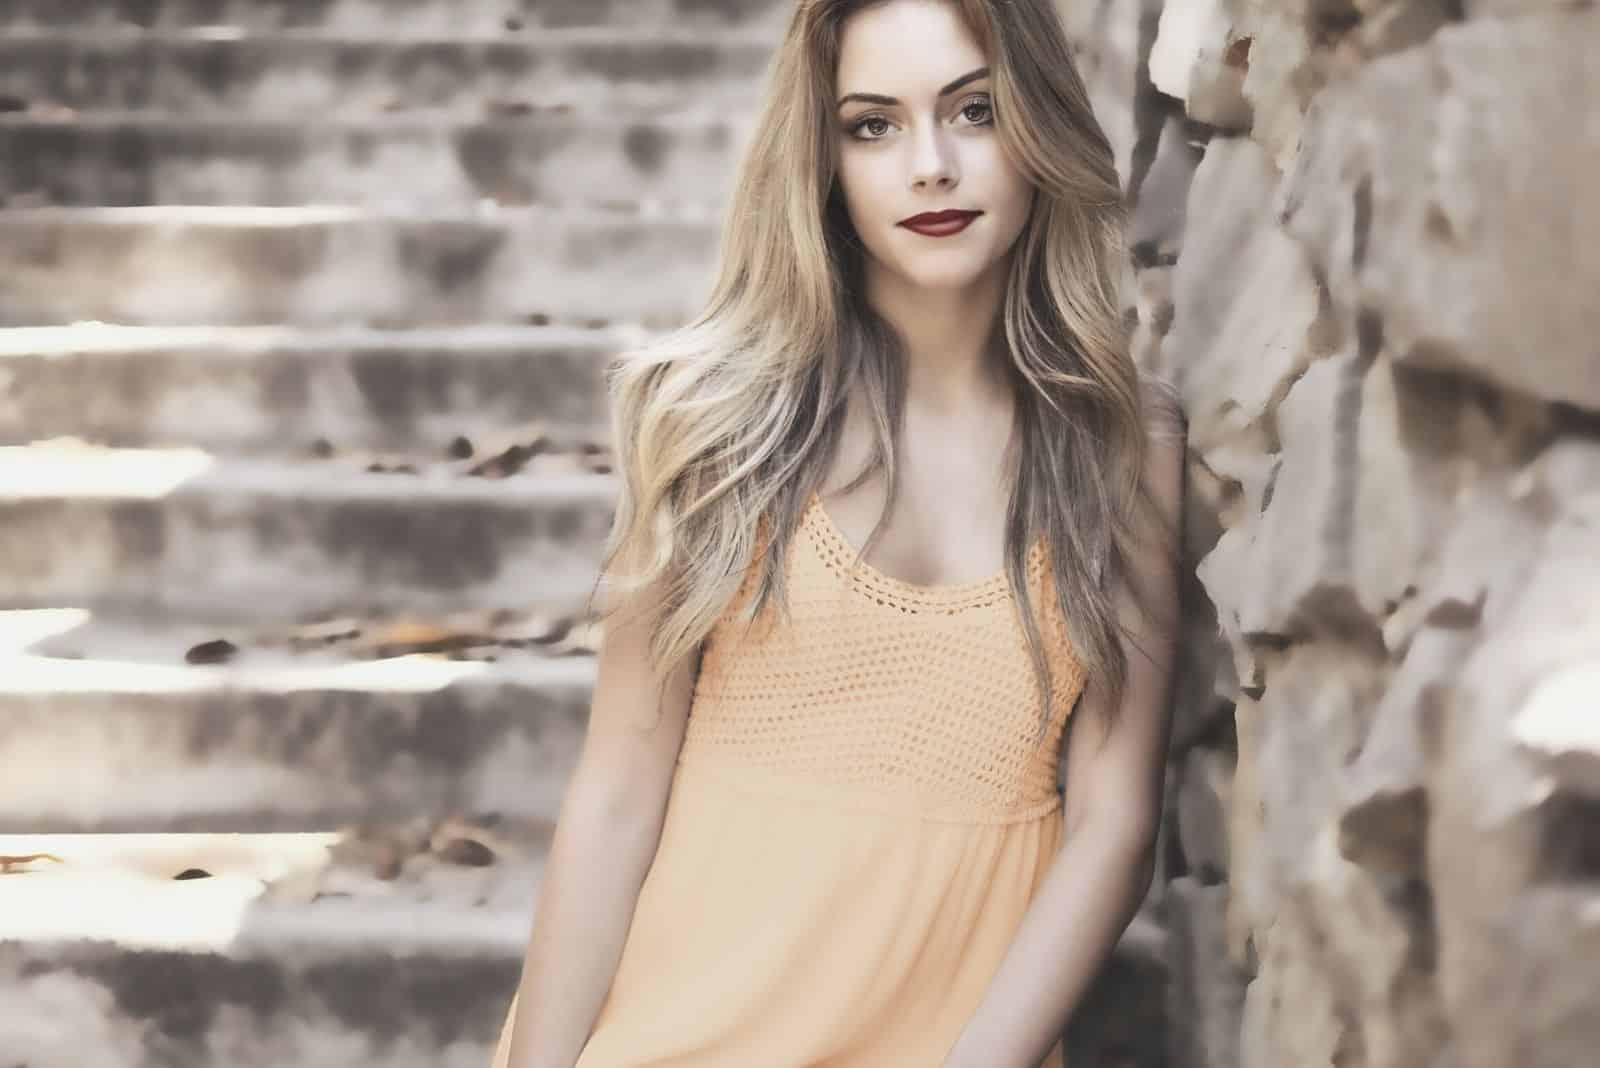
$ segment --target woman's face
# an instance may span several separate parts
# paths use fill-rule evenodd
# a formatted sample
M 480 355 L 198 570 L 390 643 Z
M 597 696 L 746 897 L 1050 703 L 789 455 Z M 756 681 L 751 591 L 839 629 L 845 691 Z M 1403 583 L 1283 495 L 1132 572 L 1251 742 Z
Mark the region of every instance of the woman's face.
M 836 90 L 840 187 L 850 220 L 867 252 L 867 271 L 924 289 L 962 289 L 1002 268 L 1029 214 L 1034 190 L 1004 151 L 995 123 L 988 75 L 968 76 L 986 68 L 986 58 L 953 4 L 940 0 L 893 0 L 851 14 L 842 24 Z M 926 236 L 901 224 L 915 215 L 950 210 L 980 212 L 960 231 L 948 236 Z

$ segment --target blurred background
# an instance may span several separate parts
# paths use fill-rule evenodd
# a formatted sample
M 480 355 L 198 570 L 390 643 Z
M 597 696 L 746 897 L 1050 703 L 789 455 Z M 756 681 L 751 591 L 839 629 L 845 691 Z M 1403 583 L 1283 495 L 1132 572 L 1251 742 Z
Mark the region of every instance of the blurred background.
M 0 0 L 0 1064 L 22 1068 L 207 1068 L 224 1065 L 485 1067 L 517 979 L 551 825 L 586 723 L 599 628 L 583 614 L 615 500 L 601 372 L 610 355 L 688 317 L 708 287 L 718 218 L 762 73 L 792 6 L 778 0 Z M 1190 418 L 1187 613 L 1160 864 L 1148 901 L 1067 1034 L 1073 1068 L 1576 1068 L 1593 1065 L 1600 1034 L 1600 262 L 1599 22 L 1589 4 L 1504 0 L 1088 0 L 1058 4 L 1133 205 L 1126 318 L 1138 363 L 1179 386 Z

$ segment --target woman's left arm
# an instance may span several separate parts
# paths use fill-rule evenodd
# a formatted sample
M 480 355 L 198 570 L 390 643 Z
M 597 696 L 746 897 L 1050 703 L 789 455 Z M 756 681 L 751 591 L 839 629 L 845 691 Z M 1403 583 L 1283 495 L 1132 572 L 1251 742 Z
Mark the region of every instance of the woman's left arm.
M 942 1064 L 944 1068 L 1036 1068 L 1057 1041 L 1088 987 L 1139 908 L 1153 877 L 1170 723 L 1170 699 L 1179 602 L 1180 530 L 1186 439 L 1179 412 L 1176 429 L 1166 422 L 1150 438 L 1143 475 L 1169 526 L 1165 532 L 1145 531 L 1128 570 L 1134 589 L 1120 586 L 1115 601 L 1128 657 L 1128 676 L 1114 729 L 1105 732 L 1107 698 L 1090 681 L 1071 720 L 1067 750 L 1062 843 L 978 1007 Z

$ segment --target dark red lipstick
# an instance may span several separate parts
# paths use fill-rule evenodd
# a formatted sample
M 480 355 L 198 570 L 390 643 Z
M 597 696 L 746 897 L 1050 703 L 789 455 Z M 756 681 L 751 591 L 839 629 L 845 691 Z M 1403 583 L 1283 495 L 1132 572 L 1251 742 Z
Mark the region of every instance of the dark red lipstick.
M 921 213 L 902 220 L 897 224 L 920 234 L 937 237 L 947 236 L 958 233 L 982 212 L 974 211 L 945 210 L 943 211 Z

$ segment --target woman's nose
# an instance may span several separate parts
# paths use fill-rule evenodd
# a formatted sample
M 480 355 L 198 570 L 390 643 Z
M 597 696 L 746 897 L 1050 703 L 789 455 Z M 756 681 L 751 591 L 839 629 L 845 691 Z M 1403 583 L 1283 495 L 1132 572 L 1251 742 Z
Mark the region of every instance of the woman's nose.
M 944 132 L 936 125 L 915 134 L 911 175 L 912 187 L 916 189 L 953 187 L 959 178 L 954 148 L 949 144 Z

